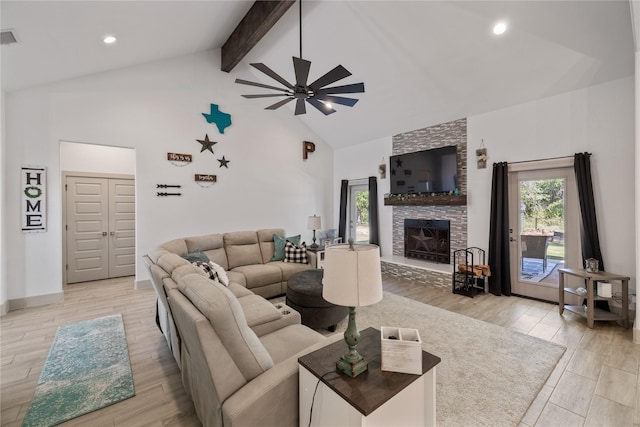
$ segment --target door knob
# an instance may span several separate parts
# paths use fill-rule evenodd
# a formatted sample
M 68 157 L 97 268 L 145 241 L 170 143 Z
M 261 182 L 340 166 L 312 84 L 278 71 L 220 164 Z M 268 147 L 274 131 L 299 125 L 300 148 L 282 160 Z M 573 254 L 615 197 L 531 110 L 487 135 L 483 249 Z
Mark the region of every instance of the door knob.
M 103 233 L 102 231 L 102 236 L 106 236 L 107 234 L 107 233 L 105 230 Z
M 115 236 L 115 232 L 113 231 L 112 230 L 109 234 L 113 236 L 114 234 Z

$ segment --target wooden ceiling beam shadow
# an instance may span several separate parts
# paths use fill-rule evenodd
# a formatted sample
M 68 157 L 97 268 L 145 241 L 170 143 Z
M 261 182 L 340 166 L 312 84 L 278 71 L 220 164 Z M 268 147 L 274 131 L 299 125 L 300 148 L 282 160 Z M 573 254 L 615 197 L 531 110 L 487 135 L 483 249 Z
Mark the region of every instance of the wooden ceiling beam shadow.
M 295 2 L 295 0 L 274 0 L 266 1 L 256 0 L 250 9 L 237 26 L 224 44 L 221 50 L 221 71 L 230 72 L 277 22 Z

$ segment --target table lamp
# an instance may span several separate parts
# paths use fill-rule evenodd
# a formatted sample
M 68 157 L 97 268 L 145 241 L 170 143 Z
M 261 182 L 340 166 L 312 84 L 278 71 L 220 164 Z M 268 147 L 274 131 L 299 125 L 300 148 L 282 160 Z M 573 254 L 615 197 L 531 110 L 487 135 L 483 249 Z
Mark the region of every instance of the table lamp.
M 321 217 L 314 214 L 313 216 L 309 216 L 308 218 L 307 229 L 312 230 L 313 230 L 313 233 L 312 244 L 308 247 L 313 248 L 318 248 L 318 245 L 316 243 L 316 230 L 320 229 L 321 227 Z
M 371 305 L 380 301 L 383 297 L 380 258 L 380 250 L 378 246 L 370 244 L 362 245 L 354 245 L 351 238 L 349 244 L 334 245 L 325 249 L 325 260 L 322 295 L 325 300 L 334 304 L 349 307 L 348 327 L 343 336 L 349 350 L 336 363 L 337 370 L 350 376 L 355 377 L 368 369 L 368 363 L 357 351 L 357 346 L 360 336 L 356 324 L 356 307 Z

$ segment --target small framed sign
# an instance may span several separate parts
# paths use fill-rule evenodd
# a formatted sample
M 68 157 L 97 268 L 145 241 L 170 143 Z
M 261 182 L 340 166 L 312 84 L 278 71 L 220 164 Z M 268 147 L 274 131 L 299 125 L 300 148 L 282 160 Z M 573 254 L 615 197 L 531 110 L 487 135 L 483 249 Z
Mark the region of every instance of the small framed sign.
M 167 153 L 167 160 L 169 161 L 176 166 L 185 166 L 192 162 L 192 155 L 188 154 L 174 153 Z
M 195 174 L 195 181 L 202 187 L 206 188 L 212 186 L 217 180 L 217 176 L 215 175 L 203 174 Z

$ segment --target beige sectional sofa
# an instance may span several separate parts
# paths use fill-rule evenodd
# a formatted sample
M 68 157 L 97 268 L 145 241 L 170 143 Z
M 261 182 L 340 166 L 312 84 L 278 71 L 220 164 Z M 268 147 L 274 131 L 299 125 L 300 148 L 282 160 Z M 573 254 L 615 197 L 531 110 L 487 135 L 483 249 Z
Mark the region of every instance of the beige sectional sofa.
M 251 232 L 245 231 L 178 239 L 165 243 L 145 257 L 158 298 L 157 320 L 181 369 L 185 389 L 193 401 L 198 416 L 205 426 L 227 426 L 268 425 L 289 426 L 298 425 L 298 356 L 325 345 L 328 341 L 317 332 L 300 324 L 300 314 L 283 304 L 276 306 L 263 297 L 284 294 L 287 280 L 294 273 L 311 267 L 311 265 L 271 261 L 274 251 L 273 233 L 284 238 L 284 229 L 270 229 Z M 227 270 L 228 286 L 216 280 L 211 280 L 206 272 L 181 256 L 201 250 L 207 257 Z

